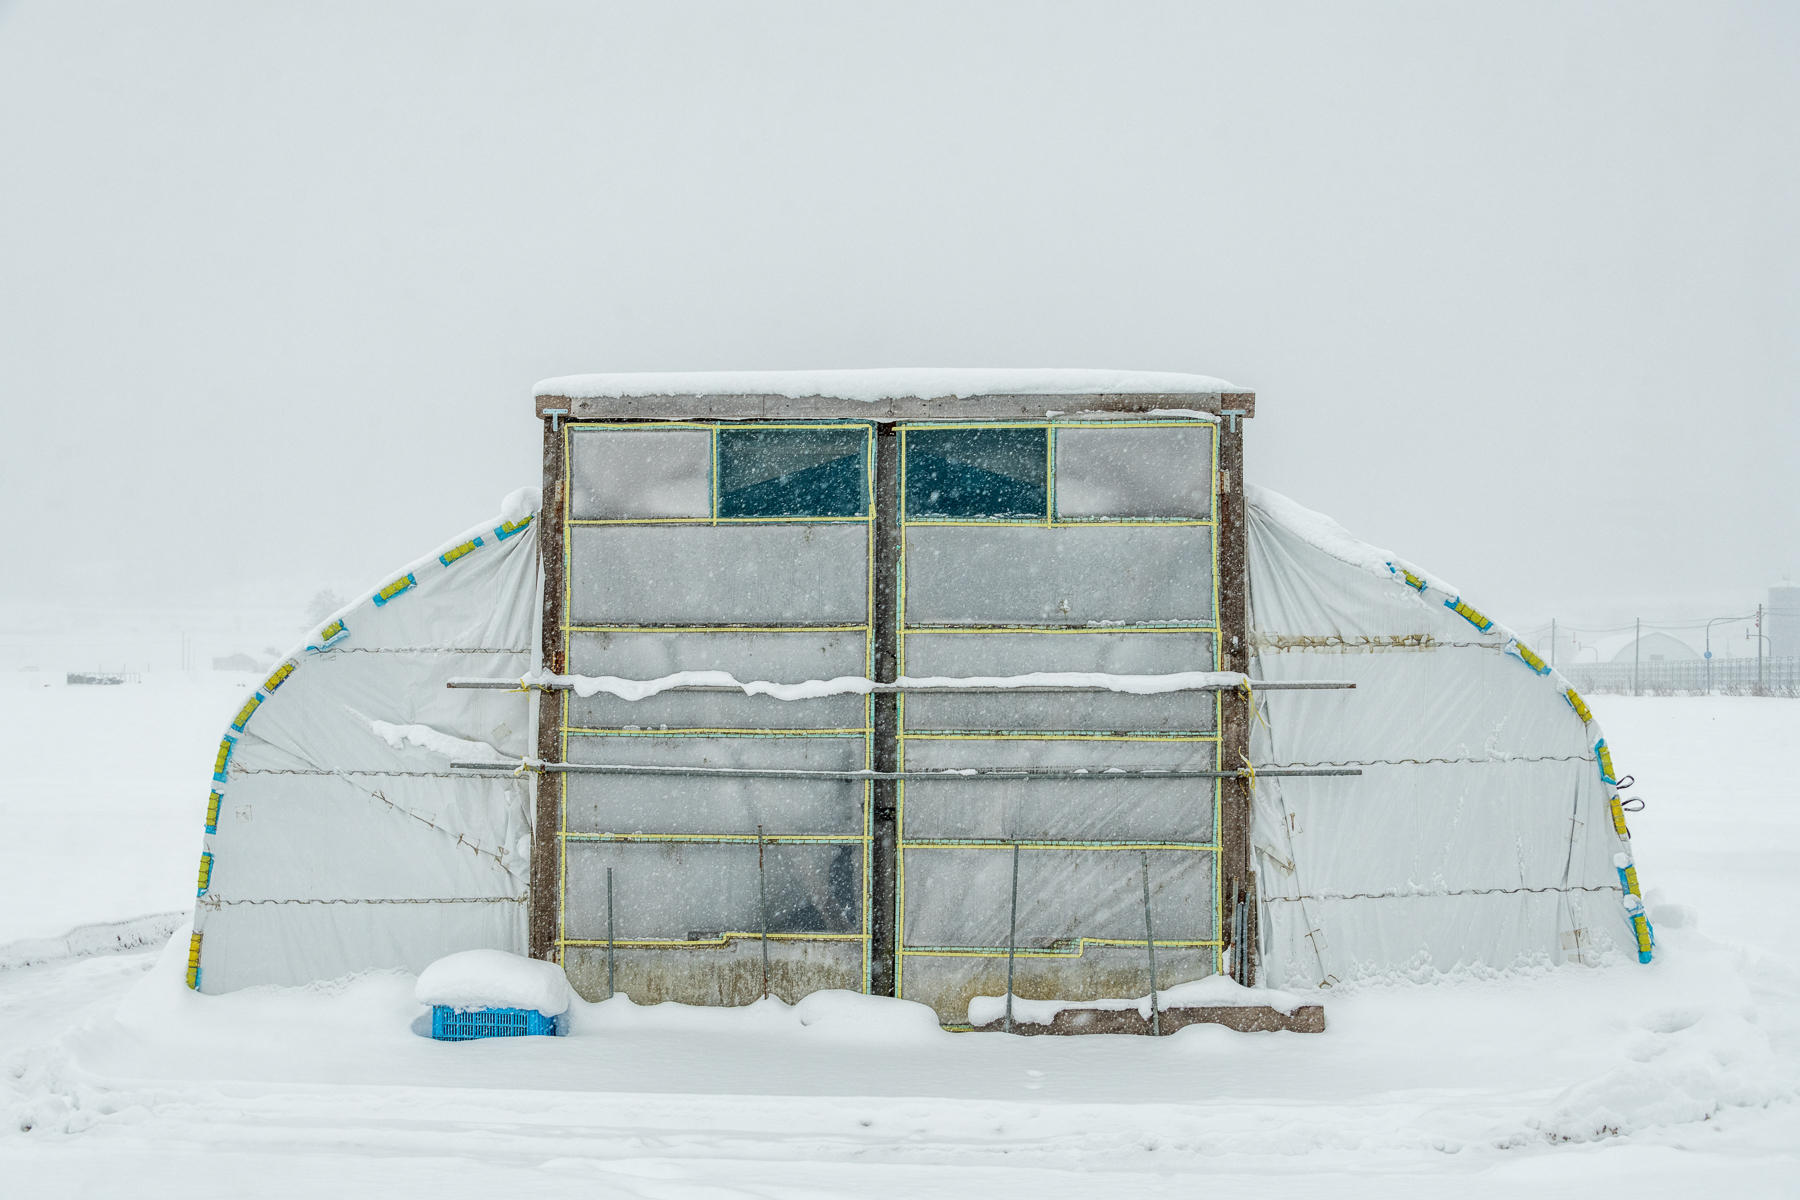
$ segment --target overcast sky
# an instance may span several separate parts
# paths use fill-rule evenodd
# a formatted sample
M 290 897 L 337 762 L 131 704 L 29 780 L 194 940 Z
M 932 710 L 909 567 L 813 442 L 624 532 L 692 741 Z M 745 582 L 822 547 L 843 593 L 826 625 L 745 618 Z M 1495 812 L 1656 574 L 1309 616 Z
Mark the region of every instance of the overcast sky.
M 948 365 L 1119 367 L 1213 373 L 1258 392 L 1248 474 L 1451 579 L 1502 620 L 1725 612 L 1800 569 L 1800 4 L 895 4 L 0 3 L 0 484 L 9 526 L 0 600 L 303 604 L 321 585 L 351 592 L 495 511 L 502 494 L 538 476 L 532 383 L 581 371 Z

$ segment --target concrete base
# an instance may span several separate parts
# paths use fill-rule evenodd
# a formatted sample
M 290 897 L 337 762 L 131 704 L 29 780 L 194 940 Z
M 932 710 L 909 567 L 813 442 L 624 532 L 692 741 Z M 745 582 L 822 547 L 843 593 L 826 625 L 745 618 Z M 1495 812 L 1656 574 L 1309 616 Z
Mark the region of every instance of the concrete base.
M 1289 1015 L 1267 1006 L 1176 1007 L 1161 1011 L 1160 1026 L 1165 1035 L 1185 1026 L 1200 1023 L 1219 1024 L 1240 1032 L 1284 1031 L 1306 1033 L 1323 1033 L 1326 1027 L 1323 1005 L 1300 1005 Z M 1153 1023 L 1134 1008 L 1119 1010 L 1071 1007 L 1061 1010 L 1049 1024 L 1030 1023 L 1015 1019 L 1012 1032 L 1022 1035 L 1126 1034 L 1151 1035 Z M 978 1032 L 1001 1032 L 1004 1027 L 1004 1017 L 974 1028 Z

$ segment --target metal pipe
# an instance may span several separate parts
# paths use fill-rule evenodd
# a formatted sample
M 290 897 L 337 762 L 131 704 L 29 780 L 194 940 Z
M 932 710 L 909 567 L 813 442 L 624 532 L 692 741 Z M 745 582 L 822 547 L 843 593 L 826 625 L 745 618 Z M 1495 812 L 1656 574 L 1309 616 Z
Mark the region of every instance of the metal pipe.
M 1144 913 L 1146 926 L 1146 944 L 1149 964 L 1152 1031 L 1154 1036 L 1161 1036 L 1160 1017 L 1158 1002 L 1158 984 L 1156 966 L 1147 851 L 1140 850 L 1140 858 L 1143 892 Z
M 1130 780 L 1233 779 L 1250 777 L 1249 770 L 1118 770 L 1032 769 L 910 770 L 887 772 L 867 770 L 831 771 L 806 769 L 705 767 L 670 764 L 596 764 L 557 762 L 524 765 L 549 773 L 678 776 L 826 781 L 1079 781 L 1100 782 Z M 1255 768 L 1256 777 L 1296 777 L 1361 776 L 1361 768 L 1337 767 L 1309 767 L 1301 768 Z M 451 762 L 450 767 L 458 770 L 518 772 L 520 764 L 509 762 Z
M 862 680 L 863 687 L 837 694 L 964 694 L 1105 693 L 1159 695 L 1187 692 L 1218 692 L 1239 690 L 1241 683 L 1208 682 L 1141 693 L 1129 692 L 1096 684 L 1084 685 L 965 686 L 954 684 L 891 683 Z M 571 691 L 575 686 L 567 681 L 522 685 L 519 679 L 453 678 L 444 685 L 449 688 L 518 691 Z M 1353 690 L 1359 685 L 1348 681 L 1253 681 L 1249 682 L 1254 691 L 1335 690 Z M 743 686 L 707 684 L 673 684 L 651 695 L 669 692 L 707 692 L 749 695 Z
M 757 828 L 759 903 L 761 926 L 762 998 L 767 999 L 769 995 L 769 960 L 768 956 L 769 934 L 769 923 L 766 893 L 765 846 L 763 827 L 760 823 Z
M 1009 1034 L 1013 1032 L 1014 974 L 1016 949 L 1016 932 L 1020 844 L 1014 843 L 1012 858 L 1011 899 L 1007 962 L 1007 990 L 1005 1002 L 1005 1012 L 1004 1031 Z

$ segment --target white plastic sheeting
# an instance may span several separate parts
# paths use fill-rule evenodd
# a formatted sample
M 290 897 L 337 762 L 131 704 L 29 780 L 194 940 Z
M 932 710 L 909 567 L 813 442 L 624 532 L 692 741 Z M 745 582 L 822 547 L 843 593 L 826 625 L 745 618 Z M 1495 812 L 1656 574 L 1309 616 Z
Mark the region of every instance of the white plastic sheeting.
M 451 677 L 518 677 L 532 667 L 538 590 L 534 492 L 508 497 L 504 513 L 395 575 L 330 621 L 316 636 L 286 656 L 227 730 L 213 784 L 190 961 L 190 981 L 209 994 L 255 984 L 298 984 L 382 966 L 419 970 L 446 953 L 473 948 L 525 950 L 531 784 L 526 778 L 450 772 L 452 758 L 520 759 L 531 751 L 531 707 L 524 693 L 447 690 Z
M 1258 695 L 1251 754 L 1256 764 L 1361 766 L 1361 777 L 1261 779 L 1256 783 L 1253 840 L 1261 905 L 1263 980 L 1274 986 L 1319 984 L 1372 975 L 1607 959 L 1638 948 L 1613 857 L 1630 849 L 1616 831 L 1593 746 L 1603 734 L 1564 698 L 1569 683 L 1553 671 L 1541 674 L 1514 651 L 1517 638 L 1497 621 L 1485 632 L 1449 606 L 1466 597 L 1413 565 L 1350 537 L 1332 521 L 1274 493 L 1252 488 L 1248 537 L 1253 675 L 1266 680 L 1325 678 L 1355 681 L 1353 692 L 1272 692 Z
M 1257 780 L 1253 823 L 1264 983 L 1303 986 L 1364 976 L 1612 959 L 1636 949 L 1615 858 L 1630 848 L 1615 830 L 1593 746 L 1602 733 L 1563 698 L 1568 681 L 1522 662 L 1512 633 L 1495 622 L 1485 633 L 1450 607 L 1459 593 L 1416 567 L 1346 535 L 1335 523 L 1274 494 L 1252 489 L 1248 536 L 1254 676 L 1263 680 L 1350 679 L 1357 691 L 1258 693 L 1251 757 L 1259 766 L 1357 765 L 1363 776 Z M 346 632 L 320 649 L 295 648 L 292 671 L 234 727 L 208 834 L 195 920 L 199 988 L 215 993 L 253 984 L 297 984 L 382 966 L 419 970 L 442 954 L 482 947 L 521 953 L 525 941 L 531 788 L 529 777 L 450 772 L 449 761 L 530 755 L 532 708 L 525 693 L 444 688 L 455 677 L 519 678 L 532 669 L 539 607 L 536 537 L 517 525 L 536 500 L 512 499 L 507 513 L 394 576 L 398 592 L 385 586 L 338 615 Z M 1158 956 L 1170 979 L 1205 974 L 1210 967 L 1171 950 Z M 1004 913 L 1004 863 L 997 856 L 987 912 Z M 1159 938 L 1189 936 L 1173 910 L 1159 917 Z M 969 974 L 962 960 L 928 960 L 907 968 Z M 1206 878 L 1196 876 L 1191 907 L 1209 917 Z M 1132 913 L 1121 910 L 1113 936 L 1130 938 Z M 1124 948 L 1118 970 L 1135 972 L 1137 951 Z M 936 981 L 967 994 L 974 979 Z M 1093 881 L 1093 894 L 1133 891 Z M 922 789 L 915 817 L 930 809 Z

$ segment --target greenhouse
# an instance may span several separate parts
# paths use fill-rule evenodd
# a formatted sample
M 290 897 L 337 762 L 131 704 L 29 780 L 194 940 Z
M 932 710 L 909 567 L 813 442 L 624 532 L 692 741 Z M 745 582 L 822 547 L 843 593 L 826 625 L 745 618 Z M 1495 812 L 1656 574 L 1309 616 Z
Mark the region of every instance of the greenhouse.
M 421 967 L 442 953 L 487 946 L 559 961 L 580 994 L 730 1005 L 839 988 L 915 999 L 958 1027 L 983 995 L 1074 1001 L 1137 996 L 1210 977 L 1307 986 L 1400 968 L 1649 956 L 1617 776 L 1586 704 L 1529 649 L 1445 583 L 1242 479 L 1242 445 L 1255 397 L 1208 377 L 1125 372 L 872 371 L 572 377 L 538 385 L 544 488 L 353 604 L 282 665 L 220 744 L 189 974 L 200 990 L 321 979 L 372 966 Z

